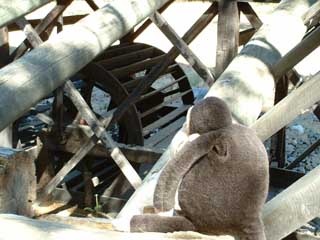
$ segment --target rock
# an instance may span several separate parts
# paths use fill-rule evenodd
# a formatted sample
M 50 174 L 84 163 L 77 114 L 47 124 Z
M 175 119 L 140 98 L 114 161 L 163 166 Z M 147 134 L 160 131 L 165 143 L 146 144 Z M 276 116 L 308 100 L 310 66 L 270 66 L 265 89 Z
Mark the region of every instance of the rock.
M 300 135 L 302 135 L 303 134 L 305 130 L 303 126 L 299 124 L 295 124 L 297 125 L 292 125 L 290 128 L 295 131 Z

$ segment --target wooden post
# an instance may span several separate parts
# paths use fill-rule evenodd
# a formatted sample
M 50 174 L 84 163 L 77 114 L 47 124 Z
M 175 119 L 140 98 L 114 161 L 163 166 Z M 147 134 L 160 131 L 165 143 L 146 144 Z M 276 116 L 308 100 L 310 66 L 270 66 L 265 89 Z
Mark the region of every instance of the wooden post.
M 283 0 L 278 6 L 270 18 L 268 23 L 265 23 L 241 52 L 231 63 L 210 90 L 208 96 L 215 95 L 225 100 L 231 109 L 234 117 L 238 121 L 247 125 L 251 125 L 257 118 L 260 113 L 263 103 L 264 96 L 273 91 L 274 83 L 273 77 L 269 69 L 269 65 L 271 65 L 279 60 L 282 54 L 286 53 L 298 43 L 304 35 L 305 31 L 305 27 L 301 17 L 305 13 L 312 3 L 306 0 Z M 145 179 L 141 187 L 131 197 L 118 216 L 120 224 L 116 226 L 122 229 L 128 229 L 129 225 L 129 221 L 133 215 L 142 213 L 143 207 L 152 205 L 154 189 L 161 171 L 167 162 L 171 157 L 171 151 L 175 148 L 180 136 L 183 140 L 183 134 L 179 131 L 168 149 L 158 161 Z M 273 128 L 271 135 L 281 128 Z M 288 24 L 296 27 L 292 28 L 287 28 Z M 299 111 L 301 106 L 296 106 L 297 111 Z M 264 128 L 267 133 L 268 128 Z M 266 126 L 261 124 L 260 127 Z
M 238 53 L 239 39 L 239 26 L 240 24 L 238 7 L 237 0 L 220 0 L 219 3 L 218 29 L 217 39 L 216 62 L 215 73 L 217 77 L 223 72 L 233 59 Z
M 9 63 L 9 48 L 8 35 L 8 31 L 7 27 L 2 27 L 4 28 L 0 28 L 0 69 Z M 12 125 L 11 125 L 2 131 L 0 131 L 0 147 L 12 147 Z
M 135 26 L 149 16 L 156 10 L 165 4 L 169 0 L 125 0 L 121 1 L 113 1 L 88 16 L 78 23 L 42 44 L 39 48 L 33 50 L 23 56 L 13 63 L 0 70 L 0 131 L 10 124 L 37 102 L 50 93 L 91 61 L 100 53 L 131 30 Z
M 37 151 L 37 147 L 36 147 L 27 151 L 22 150 L 20 151 L 7 148 L 0 148 L 0 213 L 12 213 L 29 216 L 33 216 L 33 212 L 32 205 L 36 198 L 36 187 L 35 164 L 34 166 L 35 157 L 34 152 Z

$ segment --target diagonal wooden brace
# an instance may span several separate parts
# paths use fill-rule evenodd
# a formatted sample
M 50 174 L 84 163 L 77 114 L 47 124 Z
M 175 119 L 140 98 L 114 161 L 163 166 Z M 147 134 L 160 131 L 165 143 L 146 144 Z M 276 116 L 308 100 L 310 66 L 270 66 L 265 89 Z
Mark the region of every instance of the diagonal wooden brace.
M 106 147 L 111 148 L 111 156 L 119 167 L 128 180 L 135 189 L 141 185 L 141 179 L 137 173 L 123 154 L 116 144 L 108 134 L 103 125 L 97 118 L 70 80 L 69 79 L 65 85 L 65 89 L 71 99 L 78 110 L 82 116 L 87 122 L 95 134 L 97 138 L 99 138 Z M 89 144 L 85 144 L 85 148 L 80 148 L 79 150 L 48 184 L 43 190 L 41 194 L 45 196 L 51 193 L 55 188 L 78 162 L 93 148 L 98 140 L 94 141 L 90 139 Z M 30 42 L 30 43 L 34 48 L 40 45 L 42 41 L 37 33 L 24 17 L 22 17 L 16 22 L 26 33 L 27 38 Z
M 209 86 L 213 84 L 215 80 L 215 78 L 211 72 L 193 52 L 188 46 L 186 43 L 174 30 L 162 16 L 157 10 L 150 18 L 152 21 L 162 32 L 171 42 L 180 52 L 181 54 L 189 63 L 200 76 L 207 82 Z

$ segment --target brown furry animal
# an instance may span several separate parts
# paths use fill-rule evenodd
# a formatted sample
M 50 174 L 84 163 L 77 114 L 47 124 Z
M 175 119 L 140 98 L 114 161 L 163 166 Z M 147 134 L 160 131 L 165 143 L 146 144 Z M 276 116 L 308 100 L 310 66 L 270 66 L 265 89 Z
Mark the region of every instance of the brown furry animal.
M 237 235 L 242 240 L 265 240 L 264 228 L 260 216 L 260 212 L 266 199 L 268 188 L 268 163 L 266 151 L 261 141 L 252 130 L 244 126 L 232 124 L 231 114 L 226 104 L 218 98 L 211 97 L 203 100 L 189 110 L 185 130 L 189 136 L 200 135 L 196 138 L 185 143 L 172 160 L 168 162 L 160 176 L 154 195 L 154 206 L 157 212 L 164 212 L 174 208 L 176 191 L 178 191 L 178 200 L 181 210 L 177 211 L 177 216 L 167 217 L 156 215 L 146 215 L 134 216 L 131 221 L 131 231 L 135 232 L 140 231 L 167 232 L 188 230 L 217 235 L 222 234 Z

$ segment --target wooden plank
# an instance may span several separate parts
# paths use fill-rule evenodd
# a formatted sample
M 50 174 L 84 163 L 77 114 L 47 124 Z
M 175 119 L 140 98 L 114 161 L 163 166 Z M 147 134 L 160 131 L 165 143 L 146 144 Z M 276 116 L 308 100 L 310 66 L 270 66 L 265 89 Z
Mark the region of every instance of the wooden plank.
M 292 92 L 275 106 L 256 121 L 252 127 L 257 133 L 260 139 L 265 140 L 270 137 L 284 126 L 290 123 L 296 117 L 301 114 L 301 109 L 307 109 L 320 100 L 319 92 L 320 90 L 320 72 L 314 76 L 308 81 Z
M 0 102 L 5 104 L 0 104 L 0 130 L 4 129 L 6 126 L 15 120 L 37 102 L 46 96 L 95 58 L 100 53 L 128 32 L 136 25 L 142 21 L 169 0 L 124 0 L 122 1 L 113 1 L 88 16 L 80 22 L 62 32 L 55 37 L 47 41 L 37 48 L 0 70 Z M 125 19 L 126 24 L 122 25 Z M 13 104 L 16 108 L 11 108 Z
M 147 48 L 135 51 L 131 51 L 128 53 L 121 55 L 116 56 L 111 58 L 100 61 L 98 62 L 101 64 L 108 70 L 115 69 L 116 67 L 118 68 L 125 69 L 122 71 L 125 71 L 126 67 L 130 67 L 127 65 L 130 65 L 137 62 L 138 61 L 144 60 L 144 59 L 153 57 L 154 53 L 154 49 L 153 47 L 149 47 Z M 114 75 L 118 76 L 117 74 Z
M 214 81 L 215 80 L 213 75 L 210 71 L 202 62 L 193 52 L 183 40 L 174 30 L 168 23 L 161 15 L 159 12 L 155 12 L 150 18 L 153 22 L 171 42 L 180 52 L 183 57 L 189 62 L 190 66 L 208 83 L 209 87 Z
M 298 63 L 303 60 L 306 56 L 316 49 L 320 44 L 320 26 L 319 26 L 310 33 L 299 43 L 285 55 L 285 56 L 278 60 L 278 62 L 274 63 L 271 68 L 275 79 L 277 80 L 278 79 L 286 73 Z
M 91 9 L 95 11 L 99 9 L 98 5 L 92 0 L 85 0 L 87 4 L 91 7 Z
M 259 17 L 249 3 L 245 2 L 238 2 L 238 6 L 240 11 L 245 14 L 246 17 L 254 29 L 255 28 L 257 31 L 263 24 Z
M 113 231 L 96 228 L 94 226 L 101 226 L 103 221 L 105 228 L 110 220 L 96 219 L 94 218 L 90 220 L 97 223 L 95 224 L 91 223 L 90 228 L 76 224 L 76 227 L 71 225 L 60 222 L 58 223 L 48 221 L 44 221 L 27 218 L 22 216 L 1 214 L 0 219 L 1 226 L 6 226 L 0 228 L 1 239 L 4 240 L 20 239 L 29 240 L 44 240 L 79 239 L 110 240 L 151 240 L 149 239 L 158 240 L 186 240 L 190 239 L 207 240 L 234 240 L 234 238 L 229 236 L 209 236 L 193 232 L 159 233 L 134 233 Z M 81 219 L 72 222 L 76 221 L 79 223 Z M 15 232 L 11 229 L 17 230 Z
M 2 27 L 9 24 L 22 16 L 23 16 L 33 11 L 50 2 L 52 1 L 50 0 L 26 0 L 22 1 L 18 0 L 12 0 L 10 1 L 1 1 L 0 4 L 0 27 Z
M 270 157 L 271 161 L 276 161 L 278 165 L 279 168 L 283 168 L 285 167 L 286 159 L 286 126 L 285 126 L 275 134 L 271 139 L 271 144 Z M 276 84 L 275 96 L 274 103 L 275 105 L 288 95 L 288 88 L 289 80 L 287 76 L 285 74 Z
M 249 29 L 244 30 L 239 33 L 239 46 L 244 45 L 248 42 L 255 33 L 257 31 L 253 28 L 249 28 Z
M 184 113 L 188 110 L 190 106 L 188 105 L 181 105 L 183 106 L 179 107 L 173 111 L 156 121 L 149 125 L 143 128 L 143 134 L 144 136 L 148 134 L 155 129 L 159 128 L 168 123 L 176 118 L 180 115 Z
M 192 89 L 190 89 L 188 90 L 183 92 L 167 98 L 165 101 L 160 104 L 153 107 L 154 108 L 149 109 L 146 111 L 142 113 L 141 112 L 141 117 L 144 117 L 155 112 L 156 111 L 166 106 L 176 100 L 181 98 L 191 92 L 192 92 Z
M 240 24 L 238 6 L 236 0 L 220 0 L 219 3 L 218 29 L 217 38 L 216 63 L 215 69 L 215 73 L 217 77 L 223 72 L 233 59 L 238 53 L 239 37 L 239 28 Z
M 170 135 L 175 134 L 182 126 L 185 121 L 185 117 L 181 117 L 164 128 L 163 128 L 158 132 L 152 136 L 148 138 L 145 142 L 145 145 L 151 147 L 156 145 L 166 138 Z

